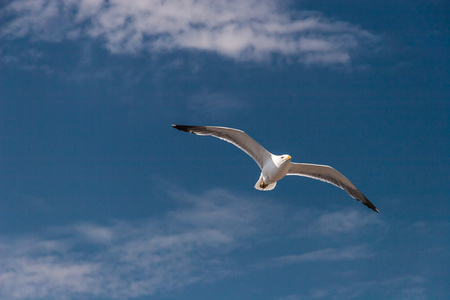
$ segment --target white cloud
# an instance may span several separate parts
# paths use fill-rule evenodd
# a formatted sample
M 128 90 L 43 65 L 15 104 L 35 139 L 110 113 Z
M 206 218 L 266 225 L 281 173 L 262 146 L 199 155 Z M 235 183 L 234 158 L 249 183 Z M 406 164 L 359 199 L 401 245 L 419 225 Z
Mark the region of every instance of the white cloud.
M 172 196 L 176 199 L 184 199 L 180 204 L 184 208 L 169 212 L 164 215 L 139 222 L 116 222 L 110 225 L 101 225 L 90 223 L 73 224 L 62 228 L 53 228 L 32 237 L 10 238 L 0 237 L 0 299 L 50 299 L 70 299 L 82 297 L 104 297 L 112 299 L 119 299 L 137 297 L 175 290 L 197 282 L 213 280 L 234 272 L 234 265 L 229 263 L 226 254 L 234 250 L 244 239 L 267 231 L 261 216 L 275 216 L 276 209 L 270 205 L 233 196 L 221 190 L 213 190 L 201 195 L 196 195 L 181 191 L 172 191 Z
M 279 242 L 278 237 L 281 233 L 287 238 L 299 239 L 299 236 L 288 236 L 295 228 L 302 227 L 309 222 L 308 237 L 319 232 L 313 228 L 316 224 L 329 224 L 324 219 L 344 229 L 330 232 L 325 225 L 320 233 L 342 236 L 354 232 L 350 229 L 358 224 L 342 225 L 341 217 L 334 217 L 333 213 L 317 213 L 302 221 L 281 204 L 265 199 L 254 199 L 233 195 L 222 189 L 210 190 L 201 194 L 192 194 L 165 183 L 170 198 L 177 203 L 176 209 L 139 221 L 115 221 L 111 224 L 79 223 L 46 230 L 35 235 L 12 238 L 0 237 L 0 299 L 71 299 L 101 297 L 111 299 L 120 299 L 155 295 L 181 289 L 192 284 L 216 280 L 258 270 L 307 262 L 337 261 L 362 259 L 374 255 L 366 244 L 344 247 L 339 246 L 316 250 L 311 252 L 282 256 L 274 259 L 270 256 L 246 263 L 239 262 L 239 252 Z M 355 223 L 361 222 L 360 217 L 352 217 Z M 365 226 L 374 225 L 369 222 Z
M 97 287 L 96 280 L 94 276 L 98 271 L 98 264 L 92 261 L 81 261 L 75 257 L 76 255 L 69 252 L 70 248 L 61 241 L 49 240 L 41 240 L 33 238 L 24 238 L 16 240 L 0 240 L 0 247 L 2 254 L 0 261 L 0 298 L 9 299 L 21 299 L 32 298 L 36 299 L 52 297 L 61 299 L 65 299 L 68 295 L 67 290 L 72 295 L 79 293 L 85 293 L 89 291 L 95 292 Z
M 331 20 L 316 12 L 304 11 L 291 12 L 291 8 L 273 0 L 233 0 L 219 1 L 201 0 L 157 0 L 139 1 L 117 0 L 104 1 L 98 0 L 16 0 L 5 7 L 3 13 L 10 18 L 0 32 L 0 37 L 13 39 L 27 36 L 32 39 L 56 42 L 67 39 L 91 38 L 101 40 L 112 53 L 133 54 L 147 51 L 151 53 L 162 53 L 179 49 L 189 49 L 212 52 L 237 60 L 258 61 L 271 59 L 272 55 L 281 55 L 308 64 L 348 64 L 351 60 L 353 51 L 357 49 L 361 50 L 378 39 L 374 35 L 349 23 Z

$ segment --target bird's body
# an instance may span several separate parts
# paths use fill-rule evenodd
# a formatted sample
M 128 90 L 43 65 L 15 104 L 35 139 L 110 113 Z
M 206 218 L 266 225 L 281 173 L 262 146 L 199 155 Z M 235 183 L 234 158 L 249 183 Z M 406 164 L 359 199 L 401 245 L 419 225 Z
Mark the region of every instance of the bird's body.
M 345 190 L 350 196 L 359 201 L 373 210 L 379 212 L 377 208 L 344 176 L 339 172 L 330 166 L 300 163 L 291 163 L 291 156 L 287 154 L 281 155 L 275 155 L 269 152 L 244 132 L 240 130 L 224 127 L 206 126 L 171 125 L 175 128 L 182 131 L 193 133 L 199 135 L 210 135 L 226 141 L 233 144 L 241 149 L 254 159 L 261 170 L 260 178 L 255 185 L 255 189 L 266 191 L 274 189 L 277 182 L 287 175 L 295 175 L 313 178 L 330 183 Z
M 280 180 L 288 173 L 291 163 L 291 158 L 288 154 L 279 156 L 271 154 L 273 155 L 265 161 L 262 168 L 260 178 L 254 187 L 259 190 L 271 190 L 275 188 L 276 182 Z

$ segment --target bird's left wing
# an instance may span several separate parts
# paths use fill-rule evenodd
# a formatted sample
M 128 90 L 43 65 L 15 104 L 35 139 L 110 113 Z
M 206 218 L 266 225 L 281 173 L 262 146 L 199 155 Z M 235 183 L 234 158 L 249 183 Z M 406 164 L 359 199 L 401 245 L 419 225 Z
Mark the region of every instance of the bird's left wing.
M 208 126 L 200 126 L 178 125 L 172 125 L 172 127 L 182 131 L 193 133 L 199 135 L 210 135 L 228 142 L 233 144 L 245 152 L 252 157 L 261 169 L 263 168 L 264 162 L 270 159 L 271 155 L 268 151 L 243 131 L 236 129 L 224 127 Z
M 291 165 L 287 175 L 295 175 L 307 177 L 317 179 L 334 185 L 344 190 L 352 197 L 357 200 L 361 202 L 368 207 L 377 212 L 379 211 L 347 178 L 335 169 L 329 166 L 312 164 L 296 163 L 291 163 Z

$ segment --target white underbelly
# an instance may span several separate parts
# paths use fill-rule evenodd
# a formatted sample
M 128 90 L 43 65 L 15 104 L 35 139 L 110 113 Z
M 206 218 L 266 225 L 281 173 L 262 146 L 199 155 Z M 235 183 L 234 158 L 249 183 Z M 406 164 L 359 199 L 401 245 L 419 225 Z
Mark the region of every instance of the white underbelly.
M 279 167 L 273 164 L 268 164 L 270 165 L 265 166 L 263 170 L 262 171 L 264 182 L 268 184 L 279 181 L 281 179 L 287 174 L 289 168 L 289 164 L 285 164 Z

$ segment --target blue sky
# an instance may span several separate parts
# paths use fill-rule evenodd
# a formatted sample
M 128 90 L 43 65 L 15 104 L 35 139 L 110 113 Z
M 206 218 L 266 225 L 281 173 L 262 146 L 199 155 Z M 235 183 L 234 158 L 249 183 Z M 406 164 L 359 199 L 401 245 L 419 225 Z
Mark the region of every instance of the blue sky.
M 444 1 L 290 1 L 254 0 L 228 1 L 19 0 L 2 2 L 0 12 L 0 299 L 247 299 L 288 300 L 311 299 L 449 299 L 450 234 L 449 204 L 450 34 L 449 5 Z M 272 192 L 260 192 L 252 188 L 259 177 L 259 167 L 239 149 L 216 139 L 196 136 L 174 130 L 170 124 L 217 125 L 242 129 L 275 154 L 290 153 L 293 161 L 332 165 L 346 176 L 381 210 L 378 215 L 334 186 L 306 178 L 290 177 L 283 179 Z

